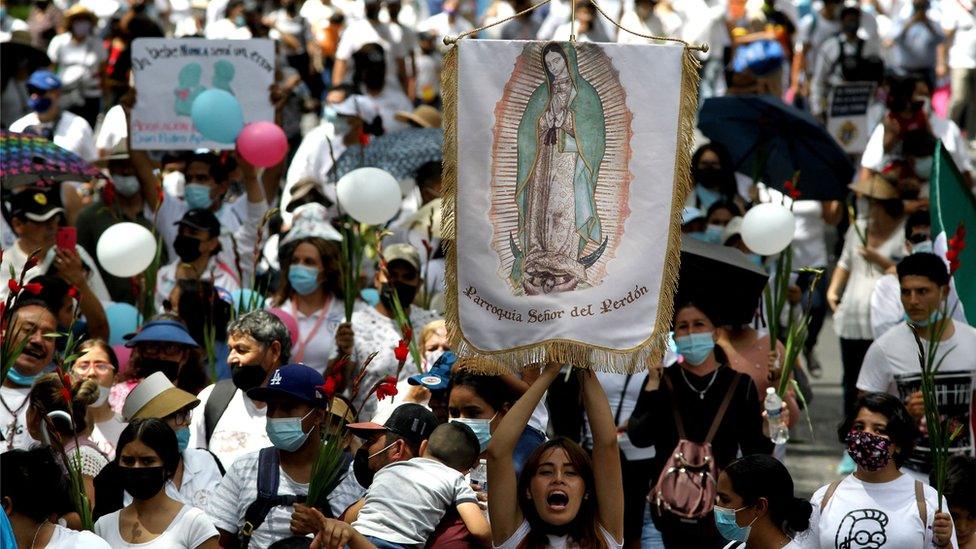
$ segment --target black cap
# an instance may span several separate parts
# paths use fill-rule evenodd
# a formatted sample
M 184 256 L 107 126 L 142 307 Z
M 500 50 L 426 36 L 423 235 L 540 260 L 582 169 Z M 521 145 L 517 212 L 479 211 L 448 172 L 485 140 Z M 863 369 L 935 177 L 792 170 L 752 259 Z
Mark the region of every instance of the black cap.
M 352 433 L 361 438 L 368 438 L 371 434 L 381 431 L 390 432 L 403 438 L 410 443 L 415 445 L 429 438 L 438 423 L 437 419 L 432 411 L 421 405 L 413 403 L 405 403 L 397 407 L 383 425 L 370 422 L 351 424 L 347 427 Z
M 11 213 L 14 217 L 23 218 L 36 222 L 44 222 L 56 215 L 64 213 L 60 198 L 60 193 L 58 187 L 50 187 L 46 188 L 29 188 L 14 194 L 11 198 Z
M 194 209 L 186 212 L 180 221 L 176 222 L 175 225 L 185 226 L 195 230 L 206 231 L 212 236 L 216 236 L 220 234 L 220 222 L 210 210 L 204 209 Z

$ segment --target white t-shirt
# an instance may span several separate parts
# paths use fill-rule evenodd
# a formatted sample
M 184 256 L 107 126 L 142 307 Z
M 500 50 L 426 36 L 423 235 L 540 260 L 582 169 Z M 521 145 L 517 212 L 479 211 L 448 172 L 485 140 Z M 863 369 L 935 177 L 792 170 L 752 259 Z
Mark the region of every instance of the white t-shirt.
M 111 545 L 93 532 L 71 530 L 55 523 L 55 528 L 51 538 L 45 546 L 45 549 L 110 549 Z
M 378 470 L 365 498 L 365 503 L 352 526 L 362 535 L 375 537 L 393 543 L 407 545 L 423 545 L 448 510 L 466 502 L 477 504 L 477 498 L 462 474 L 436 460 L 419 457 L 404 461 L 392 463 Z
M 5 385 L 0 385 L 0 433 L 3 437 L 2 451 L 13 449 L 27 449 L 33 444 L 38 443 L 29 435 L 26 424 L 26 414 L 28 406 L 27 400 L 31 387 L 22 387 L 12 388 Z
M 292 362 L 301 362 L 323 374 L 328 366 L 328 361 L 335 356 L 335 334 L 339 324 L 345 322 L 345 308 L 343 300 L 337 297 L 332 297 L 327 310 L 318 310 L 309 315 L 304 314 L 297 310 L 291 300 L 286 301 L 279 307 L 294 317 L 298 325 L 298 332 L 295 345 L 292 346 Z M 300 358 L 297 354 L 304 343 L 304 352 Z M 320 325 L 313 335 L 316 324 Z M 326 319 L 321 319 L 324 314 Z
M 903 474 L 895 480 L 884 483 L 872 483 L 864 482 L 851 475 L 842 480 L 828 502 L 822 514 L 819 506 L 829 486 L 824 486 L 816 491 L 810 501 L 814 509 L 810 518 L 810 528 L 796 537 L 794 541 L 798 546 L 807 549 L 859 547 L 883 547 L 887 549 L 918 549 L 922 547 L 933 547 L 933 535 L 931 527 L 937 507 L 937 494 L 934 488 L 924 485 L 927 516 L 926 525 L 921 523 L 915 495 L 915 481 L 911 476 Z M 952 536 L 953 547 L 957 546 L 954 530 Z M 943 497 L 943 509 L 948 507 Z
M 948 66 L 953 69 L 976 69 L 976 10 L 973 0 L 950 0 L 941 3 L 942 11 L 942 28 L 947 31 L 955 31 L 949 51 Z
M 118 440 L 121 433 L 128 424 L 120 414 L 114 413 L 112 417 L 104 422 L 96 423 L 93 428 L 89 440 L 96 445 L 101 452 L 110 460 L 114 459 Z
M 855 250 L 862 245 L 852 225 L 845 235 L 845 243 L 838 264 L 850 274 L 842 295 L 840 305 L 834 316 L 835 331 L 840 338 L 869 340 L 873 339 L 870 321 L 870 299 L 876 282 L 884 273 L 874 264 L 869 262 Z M 904 254 L 904 224 L 899 224 L 884 243 L 877 248 L 878 253 L 897 262 Z M 866 229 L 866 220 L 858 220 L 862 235 Z
M 205 510 L 211 495 L 223 477 L 213 456 L 207 451 L 195 448 L 188 448 L 181 454 L 183 461 L 183 474 L 180 487 L 177 489 L 172 479 L 167 481 L 165 487 L 167 496 L 175 500 L 198 509 Z M 123 505 L 127 506 L 132 503 L 133 497 L 127 492 L 123 491 Z
M 97 158 L 97 152 L 95 147 L 92 128 L 85 119 L 65 110 L 59 118 L 53 132 L 53 142 L 60 147 L 76 154 L 86 161 L 92 161 Z M 37 126 L 41 124 L 36 112 L 32 112 L 10 124 L 10 132 L 22 133 L 31 126 Z
M 280 213 L 284 221 L 290 223 L 293 215 L 284 209 L 291 200 L 292 190 L 297 182 L 305 178 L 315 179 L 324 189 L 325 196 L 332 202 L 336 204 L 335 184 L 325 185 L 329 180 L 328 172 L 333 167 L 333 159 L 338 160 L 346 149 L 342 136 L 334 136 L 334 129 L 331 124 L 324 121 L 320 125 L 315 127 L 305 135 L 297 149 L 286 174 L 285 183 L 280 201 L 281 209 Z
M 239 27 L 232 21 L 224 18 L 207 25 L 205 31 L 205 38 L 212 40 L 244 40 L 253 38 L 250 29 L 246 26 Z
M 271 445 L 266 432 L 266 407 L 258 408 L 253 401 L 240 390 L 236 391 L 224 412 L 216 424 L 208 446 L 206 438 L 204 409 L 215 385 L 210 385 L 197 396 L 200 400 L 199 412 L 194 414 L 191 422 L 189 448 L 207 448 L 216 455 L 226 469 L 230 468 L 238 457 Z
M 382 121 L 384 132 L 387 134 L 411 127 L 408 123 L 397 120 L 395 116 L 397 112 L 409 112 L 413 110 L 413 106 L 408 97 L 398 87 L 384 86 L 383 90 L 377 95 L 367 94 L 374 103 L 377 108 Z
M 499 545 L 495 546 L 495 549 L 517 549 L 530 532 L 530 527 L 528 522 L 524 520 L 518 529 L 513 533 L 511 537 Z M 567 536 L 561 536 L 549 535 L 548 549 L 567 549 L 571 547 L 568 543 Z M 609 549 L 619 549 L 623 547 L 623 543 L 614 540 L 612 534 L 600 525 L 600 533 L 603 537 L 606 544 Z
M 241 457 L 230 467 L 211 497 L 208 509 L 209 516 L 213 517 L 215 526 L 221 530 L 237 534 L 243 525 L 244 515 L 248 506 L 257 499 L 257 480 L 259 457 L 259 452 L 251 452 Z M 277 540 L 294 535 L 290 528 L 291 516 L 294 510 L 293 506 L 276 506 L 271 509 L 263 523 L 253 533 L 249 547 L 255 549 L 264 549 Z M 279 495 L 302 495 L 308 493 L 308 484 L 298 483 L 291 479 L 284 470 L 279 467 Z
M 69 88 L 76 85 L 81 87 L 86 98 L 100 96 L 100 79 L 99 70 L 101 63 L 105 61 L 105 49 L 99 42 L 98 38 L 90 35 L 87 40 L 78 43 L 73 40 L 71 32 L 65 32 L 52 38 L 47 49 L 47 53 L 53 64 L 58 66 L 59 75 L 65 88 Z
M 928 117 L 934 135 L 941 140 L 958 168 L 963 172 L 972 172 L 972 165 L 967 142 L 963 137 L 959 128 L 953 121 L 942 118 L 933 114 Z M 867 169 L 880 172 L 893 157 L 885 154 L 883 145 L 884 137 L 884 127 L 880 122 L 874 129 L 868 141 L 861 159 L 861 166 Z
M 141 543 L 128 543 L 121 537 L 119 519 L 121 510 L 111 513 L 100 518 L 95 524 L 94 528 L 97 535 L 107 541 L 112 548 L 165 549 L 175 549 L 179 548 L 194 549 L 210 539 L 218 536 L 218 532 L 205 513 L 201 510 L 190 506 L 184 505 L 163 533 L 149 542 Z
M 389 24 L 380 22 L 371 22 L 365 19 L 360 19 L 348 23 L 347 27 L 343 30 L 338 43 L 336 53 L 336 59 L 344 61 L 351 65 L 353 55 L 365 45 L 373 43 L 380 45 L 384 50 L 386 62 L 385 86 L 403 92 L 398 75 L 398 61 L 408 55 L 402 44 L 396 40 Z M 347 68 L 346 81 L 351 82 L 354 67 L 350 66 Z
M 463 17 L 458 14 L 452 22 L 449 15 L 446 12 L 442 12 L 434 15 L 419 23 L 417 27 L 418 32 L 432 32 L 436 37 L 436 42 L 440 47 L 443 43 L 442 41 L 445 36 L 455 36 L 473 29 L 473 25 Z

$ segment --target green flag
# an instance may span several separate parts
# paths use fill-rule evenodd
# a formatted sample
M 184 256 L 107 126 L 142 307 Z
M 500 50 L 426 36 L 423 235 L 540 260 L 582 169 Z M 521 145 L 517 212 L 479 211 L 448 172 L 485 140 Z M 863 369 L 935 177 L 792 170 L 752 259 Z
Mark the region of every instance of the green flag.
M 976 326 L 976 241 L 976 199 L 944 145 L 940 141 L 936 148 L 929 193 L 930 203 L 932 239 L 939 254 L 944 257 L 948 240 L 954 235 L 960 224 L 964 225 L 968 238 L 965 247 L 959 257 L 960 266 L 953 276 L 955 288 L 969 325 Z

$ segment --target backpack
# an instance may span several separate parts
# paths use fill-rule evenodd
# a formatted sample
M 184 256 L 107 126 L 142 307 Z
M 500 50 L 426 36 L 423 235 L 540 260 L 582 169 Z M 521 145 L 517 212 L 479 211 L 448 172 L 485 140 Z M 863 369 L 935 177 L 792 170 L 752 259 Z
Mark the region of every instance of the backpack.
M 674 391 L 670 378 L 666 375 L 662 377 L 672 394 L 672 406 L 678 438 L 678 444 L 667 460 L 655 486 L 648 498 L 651 503 L 656 505 L 660 514 L 667 512 L 684 519 L 698 519 L 709 515 L 712 511 L 716 495 L 718 471 L 712 453 L 710 444 L 716 433 L 741 377 L 735 375 L 703 442 L 699 443 L 689 441 L 686 437 L 682 420 L 673 397 Z
M 842 42 L 840 42 L 840 52 L 829 74 L 834 74 L 839 64 L 840 74 L 845 82 L 873 82 L 880 83 L 884 76 L 884 65 L 882 60 L 876 56 L 863 56 L 863 50 L 865 43 L 863 39 L 857 38 L 854 55 L 846 55 Z

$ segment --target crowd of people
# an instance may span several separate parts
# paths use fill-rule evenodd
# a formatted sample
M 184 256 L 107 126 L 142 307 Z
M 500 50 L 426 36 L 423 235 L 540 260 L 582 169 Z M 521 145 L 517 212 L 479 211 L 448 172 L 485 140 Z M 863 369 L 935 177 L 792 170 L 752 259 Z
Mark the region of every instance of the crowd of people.
M 971 0 L 640 0 L 600 3 L 608 22 L 591 2 L 512 0 L 155 0 L 0 0 L 0 127 L 39 135 L 100 168 L 105 177 L 89 181 L 2 185 L 0 300 L 4 302 L 3 381 L 0 387 L 0 546 L 25 548 L 556 547 L 734 548 L 976 547 L 976 475 L 971 408 L 976 367 L 976 330 L 955 304 L 958 284 L 933 242 L 928 196 L 936 143 L 944 145 L 971 189 L 976 145 L 976 8 Z M 742 237 L 742 218 L 753 205 L 773 201 L 789 206 L 796 219 L 792 265 L 807 268 L 789 278 L 788 302 L 810 310 L 809 330 L 778 420 L 763 409 L 768 389 L 778 386 L 784 347 L 771 333 L 758 302 L 755 322 L 732 323 L 708 294 L 683 285 L 674 302 L 672 353 L 630 375 L 601 372 L 600 365 L 526 364 L 519 374 L 505 373 L 489 360 L 455 356 L 445 322 L 445 240 L 431 215 L 441 204 L 441 161 L 425 162 L 400 182 L 402 206 L 378 242 L 369 242 L 357 287 L 350 290 L 333 167 L 343 151 L 412 128 L 441 128 L 441 71 L 447 35 L 483 39 L 655 43 L 650 34 L 710 45 L 700 56 L 701 98 L 764 93 L 828 122 L 831 91 L 844 83 L 873 82 L 866 147 L 856 154 L 848 204 L 792 196 L 740 169 L 724 143 L 699 138 L 690 166 L 694 187 L 682 211 L 681 237 L 737 250 L 758 268 L 774 274 L 776 259 L 753 252 Z M 132 41 L 150 38 L 274 39 L 276 51 L 275 84 L 266 93 L 291 148 L 284 162 L 258 169 L 235 151 L 138 150 L 130 145 L 132 108 L 140 101 L 132 80 Z M 800 430 L 812 384 L 828 367 L 817 351 L 829 325 L 839 340 L 844 405 L 834 412 L 839 443 L 837 479 L 803 498 L 783 462 L 789 445 L 769 438 L 778 421 Z M 918 350 L 931 334 L 940 334 L 940 374 L 954 380 L 966 413 L 940 495 L 926 437 L 925 398 L 903 381 L 920 373 Z M 149 228 L 159 244 L 151 276 L 117 277 L 96 256 L 101 236 L 121 221 Z M 329 453 L 333 474 L 320 479 Z

